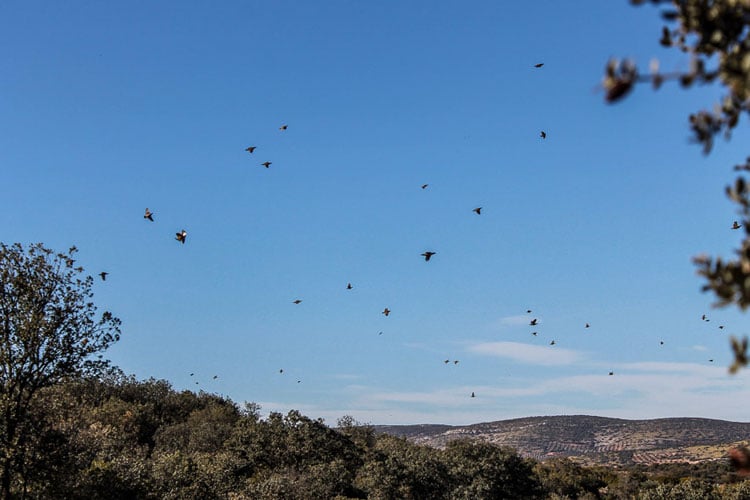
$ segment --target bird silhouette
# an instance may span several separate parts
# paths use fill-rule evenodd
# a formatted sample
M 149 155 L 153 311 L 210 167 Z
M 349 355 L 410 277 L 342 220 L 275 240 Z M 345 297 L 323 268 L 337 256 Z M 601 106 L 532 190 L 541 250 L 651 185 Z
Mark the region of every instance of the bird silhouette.
M 533 337 L 534 336 L 537 336 L 538 334 L 538 332 L 534 331 L 536 332 L 532 332 Z
M 722 329 L 724 328 L 724 325 L 718 325 L 720 326 L 717 328 Z
M 543 67 L 544 63 L 538 63 L 534 65 L 535 68 L 539 68 Z
M 298 305 L 299 304 L 303 301 L 301 299 L 297 299 L 293 301 L 293 303 Z
M 102 281 L 106 281 L 106 276 L 110 273 L 103 271 L 102 272 L 98 274 L 101 276 Z
M 703 314 L 701 318 L 704 321 L 709 321 L 709 319 L 708 319 L 706 314 Z
M 266 168 L 269 168 L 272 163 L 273 162 L 267 161 L 260 164 Z
M 288 126 L 288 125 L 285 124 L 281 126 L 280 125 L 279 130 L 283 131 L 287 130 Z
M 526 312 L 530 314 L 532 311 L 531 309 L 527 309 L 527 311 Z
M 194 377 L 194 373 L 190 373 L 191 378 L 193 375 Z
M 540 137 L 545 140 L 547 135 L 545 131 L 541 131 L 540 133 Z
M 457 365 L 459 362 L 459 360 L 455 360 L 453 361 L 454 365 Z
M 445 359 L 444 362 L 444 364 L 448 364 L 450 361 L 449 359 Z
M 731 229 L 735 230 L 740 228 L 743 226 L 736 221 L 734 221 L 732 226 Z
M 186 230 L 182 229 L 181 232 L 176 233 L 176 240 L 181 242 L 183 244 L 185 243 L 187 234 Z
M 590 328 L 590 324 L 589 323 L 585 323 L 585 328 Z
M 555 345 L 556 343 L 555 339 L 554 341 L 553 339 L 550 343 L 550 345 Z
M 660 341 L 660 345 L 664 345 L 664 341 Z
M 481 213 L 482 207 L 478 207 L 474 209 L 473 208 L 473 213 L 474 212 L 478 215 L 482 214 Z
M 279 369 L 279 373 L 281 374 L 285 371 L 283 369 Z
M 218 378 L 218 375 L 215 375 L 212 377 L 214 380 Z
M 389 316 L 390 312 L 391 312 L 389 308 L 386 307 L 382 312 L 386 317 Z
M 531 326 L 536 326 L 538 324 L 538 320 L 535 318 L 531 320 L 529 324 Z
M 255 146 L 251 146 L 247 148 L 244 150 L 252 154 L 256 148 Z
M 378 334 L 379 336 L 383 334 L 383 333 L 381 330 Z
M 426 189 L 428 186 L 428 184 L 423 184 L 421 187 L 421 189 Z
M 470 397 L 473 398 L 475 398 L 475 394 L 476 393 L 472 392 Z
M 708 361 L 712 363 L 714 362 L 714 359 L 709 359 Z
M 430 260 L 432 256 L 436 254 L 436 252 L 428 251 L 427 251 L 422 254 L 421 254 L 425 259 L 425 261 L 429 261 Z
M 611 371 L 609 373 L 610 376 L 614 375 L 614 373 L 615 372 Z
M 347 283 L 346 289 L 349 290 L 351 290 L 353 287 L 351 283 Z
M 151 221 L 152 222 L 154 221 L 153 216 L 153 212 L 150 211 L 148 207 L 147 209 L 146 207 L 144 215 L 144 219 L 147 219 Z

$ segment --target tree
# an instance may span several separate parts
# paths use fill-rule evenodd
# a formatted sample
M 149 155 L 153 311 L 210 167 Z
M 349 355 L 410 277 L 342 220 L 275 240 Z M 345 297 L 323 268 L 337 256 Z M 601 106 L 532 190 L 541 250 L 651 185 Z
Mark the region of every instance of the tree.
M 106 349 L 119 339 L 121 321 L 106 311 L 97 319 L 96 308 L 91 300 L 93 280 L 92 276 L 83 276 L 83 268 L 76 265 L 74 256 L 77 251 L 74 246 L 66 253 L 56 253 L 40 244 L 30 245 L 25 251 L 21 244 L 7 245 L 0 242 L 0 388 L 0 498 L 9 499 L 15 487 L 14 481 L 23 481 L 23 473 L 28 444 L 34 434 L 31 410 L 35 396 L 43 389 L 69 378 L 95 372 L 106 366 L 106 362 L 91 356 Z
M 711 151 L 716 136 L 722 133 L 727 140 L 739 122 L 740 115 L 750 113 L 750 0 L 649 0 L 654 5 L 666 4 L 670 5 L 660 13 L 668 25 L 662 28 L 660 43 L 666 47 L 674 47 L 688 54 L 691 61 L 691 69 L 684 73 L 660 74 L 657 60 L 652 62 L 649 74 L 641 76 L 635 63 L 631 61 L 609 60 L 603 82 L 606 102 L 619 101 L 630 92 L 637 82 L 650 82 L 656 90 L 667 80 L 677 79 L 684 88 L 699 83 L 710 83 L 716 81 L 726 89 L 726 95 L 711 111 L 701 110 L 688 116 L 694 142 L 702 145 L 704 154 Z M 733 304 L 745 311 L 750 305 L 750 187 L 744 177 L 738 176 L 734 183 L 726 188 L 726 194 L 737 206 L 743 222 L 734 225 L 744 230 L 744 238 L 732 261 L 703 255 L 693 258 L 699 273 L 706 281 L 702 290 L 712 291 L 717 298 L 717 305 L 724 306 Z M 735 360 L 729 370 L 733 373 L 748 364 L 747 339 L 740 340 L 732 338 L 732 344 Z M 750 171 L 750 156 L 744 162 L 734 167 L 736 171 Z M 647 0 L 630 0 L 635 5 L 643 4 Z

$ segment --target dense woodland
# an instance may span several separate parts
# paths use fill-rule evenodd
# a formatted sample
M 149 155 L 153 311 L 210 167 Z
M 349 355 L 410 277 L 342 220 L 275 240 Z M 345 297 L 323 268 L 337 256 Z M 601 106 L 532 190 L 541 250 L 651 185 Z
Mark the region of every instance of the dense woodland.
M 321 499 L 325 498 L 422 499 L 544 498 L 750 498 L 750 481 L 741 481 L 725 462 L 626 469 L 584 468 L 565 458 L 539 462 L 520 457 L 515 450 L 478 441 L 458 440 L 441 449 L 415 445 L 402 438 L 376 433 L 373 428 L 343 417 L 335 428 L 294 411 L 261 418 L 257 404 L 239 405 L 218 395 L 174 390 L 167 381 L 154 380 L 140 381 L 111 369 L 104 377 L 71 379 L 42 390 L 32 406 L 33 440 L 27 444 L 25 467 L 14 475 L 13 488 L 16 498 L 74 498 L 89 499 L 186 498 Z

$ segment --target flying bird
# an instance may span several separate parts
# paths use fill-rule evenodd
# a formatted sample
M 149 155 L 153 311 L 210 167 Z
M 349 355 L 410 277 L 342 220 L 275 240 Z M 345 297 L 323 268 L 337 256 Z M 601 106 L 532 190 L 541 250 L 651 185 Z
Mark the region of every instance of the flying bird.
M 734 221 L 732 226 L 731 229 L 735 230 L 740 228 L 743 226 L 736 221 Z
M 297 299 L 293 301 L 293 303 L 298 305 L 299 304 L 303 301 L 301 299 Z
M 610 376 L 614 375 L 614 373 L 615 372 L 611 371 L 609 373 Z
M 531 320 L 529 324 L 531 326 L 536 326 L 538 324 L 538 320 L 535 318 Z
M 701 318 L 704 321 L 709 321 L 709 320 L 705 314 L 703 314 Z
M 585 328 L 590 328 L 590 324 L 589 323 L 585 323 Z
M 545 131 L 541 131 L 540 133 L 540 137 L 545 140 L 547 135 Z
M 103 271 L 102 272 L 98 274 L 101 276 L 102 281 L 106 281 L 106 276 L 110 273 Z
M 473 208 L 473 213 L 474 212 L 478 215 L 482 214 L 481 213 L 482 207 L 478 207 L 474 209 Z
M 660 341 L 660 345 L 664 345 L 664 341 Z
M 272 163 L 273 162 L 267 161 L 260 164 L 266 168 L 269 168 Z
M 244 150 L 252 154 L 256 148 L 255 146 L 251 146 L 247 148 Z
M 194 373 L 190 373 L 191 378 L 193 375 L 194 377 Z
M 281 126 L 280 125 L 279 130 L 283 131 L 287 130 L 288 126 L 288 125 L 285 124 Z
M 432 256 L 436 254 L 436 252 L 428 251 L 424 252 L 426 253 L 421 254 L 425 259 L 425 261 L 429 261 Z
M 532 332 L 533 337 L 534 336 L 537 336 L 538 334 L 538 332 L 534 331 L 536 332 Z
M 421 189 L 426 189 L 428 186 L 428 184 L 423 184 L 421 187 Z
M 472 392 L 470 397 L 473 398 L 475 398 L 475 394 L 476 393 Z
M 457 365 L 459 362 L 459 360 L 454 360 L 454 365 Z
M 391 311 L 386 307 L 382 312 L 386 317 L 389 316 L 389 315 Z
M 532 311 L 531 309 L 527 309 L 527 311 L 526 312 L 530 314 Z
M 554 345 L 556 344 L 555 340 L 552 340 L 550 343 L 550 345 Z
M 186 230 L 183 229 L 181 232 L 176 233 L 176 240 L 181 242 L 183 244 L 185 243 L 187 234 Z
M 545 64 L 543 63 L 538 63 L 533 66 L 536 68 L 540 68 Z
M 214 380 L 218 378 L 218 375 L 214 375 L 213 378 Z
M 379 336 L 383 334 L 383 333 L 381 330 L 378 334 Z
M 147 219 L 151 221 L 152 222 L 154 221 L 153 216 L 153 212 L 150 211 L 148 207 L 147 209 L 146 207 L 144 215 L 144 219 Z
M 444 364 L 448 364 L 450 361 L 451 360 L 448 359 L 444 360 Z
M 353 287 L 351 283 L 347 283 L 346 289 L 349 290 L 351 290 Z

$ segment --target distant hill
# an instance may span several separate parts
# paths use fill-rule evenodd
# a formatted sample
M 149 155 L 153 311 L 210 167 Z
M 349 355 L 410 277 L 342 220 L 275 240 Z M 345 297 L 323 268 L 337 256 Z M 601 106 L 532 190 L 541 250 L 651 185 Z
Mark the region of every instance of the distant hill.
M 459 438 L 473 438 L 515 448 L 523 455 L 540 460 L 561 456 L 572 457 L 583 463 L 615 465 L 649 464 L 675 462 L 697 462 L 724 459 L 729 448 L 740 443 L 746 444 L 750 438 L 750 423 L 742 423 L 700 418 L 670 418 L 646 420 L 633 420 L 578 415 L 572 416 L 531 417 L 475 424 L 466 426 L 430 425 L 374 426 L 377 432 L 405 437 L 413 442 L 440 448 L 450 441 Z

